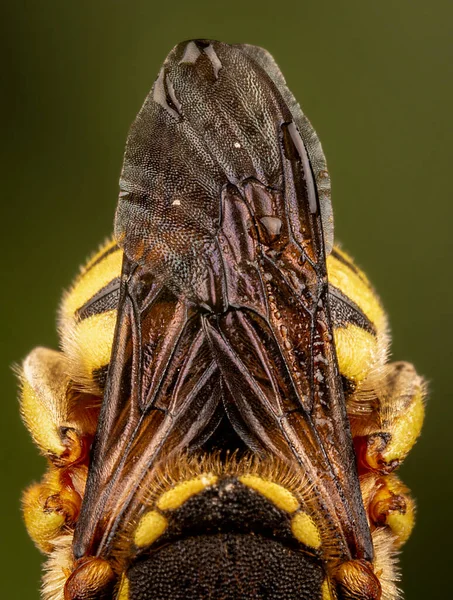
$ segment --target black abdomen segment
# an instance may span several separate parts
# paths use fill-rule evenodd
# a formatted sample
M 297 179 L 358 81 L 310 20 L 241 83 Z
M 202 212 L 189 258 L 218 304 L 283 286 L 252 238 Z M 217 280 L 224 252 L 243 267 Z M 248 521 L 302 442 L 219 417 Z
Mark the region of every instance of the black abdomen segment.
M 322 566 L 305 553 L 285 546 L 278 542 L 264 537 L 245 534 L 217 534 L 186 538 L 165 546 L 129 569 L 128 574 L 130 600 L 322 600 L 321 586 L 324 578 Z

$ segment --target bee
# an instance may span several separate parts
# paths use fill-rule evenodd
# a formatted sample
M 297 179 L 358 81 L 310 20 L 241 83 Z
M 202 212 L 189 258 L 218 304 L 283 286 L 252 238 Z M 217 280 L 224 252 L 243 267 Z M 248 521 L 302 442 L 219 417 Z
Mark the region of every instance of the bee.
M 366 276 L 334 242 L 329 175 L 320 142 L 270 54 L 255 46 L 198 40 L 181 43 L 170 52 L 128 135 L 113 238 L 89 261 L 62 300 L 59 324 L 61 350 L 37 348 L 25 359 L 21 372 L 21 410 L 26 425 L 49 465 L 42 481 L 26 490 L 23 501 L 25 523 L 34 542 L 48 556 L 42 594 L 45 600 L 145 599 L 394 600 L 400 596 L 395 555 L 411 533 L 415 503 L 395 472 L 418 438 L 424 415 L 424 383 L 409 363 L 387 361 L 389 340 L 385 313 Z

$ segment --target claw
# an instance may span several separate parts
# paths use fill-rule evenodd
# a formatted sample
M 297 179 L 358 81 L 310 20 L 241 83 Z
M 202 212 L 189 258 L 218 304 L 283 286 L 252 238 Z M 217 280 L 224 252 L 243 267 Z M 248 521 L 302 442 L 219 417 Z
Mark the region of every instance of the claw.
M 406 542 L 412 531 L 414 524 L 414 517 L 415 509 L 414 502 L 408 494 L 408 490 L 395 475 L 387 477 L 383 477 L 377 480 L 375 493 L 371 497 L 369 505 L 369 512 L 370 518 L 376 526 L 385 526 L 389 527 L 395 537 L 395 543 L 398 548 Z

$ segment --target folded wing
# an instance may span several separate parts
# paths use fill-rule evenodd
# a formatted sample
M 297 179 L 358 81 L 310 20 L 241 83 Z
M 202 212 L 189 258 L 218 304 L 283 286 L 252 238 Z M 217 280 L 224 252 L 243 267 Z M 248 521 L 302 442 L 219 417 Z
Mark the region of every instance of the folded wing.
M 325 244 L 332 246 L 332 226 L 328 187 L 320 185 L 325 164 L 319 145 L 272 59 L 261 49 L 203 41 L 181 44 L 170 53 L 130 132 L 126 150 L 116 222 L 116 236 L 125 253 L 117 326 L 110 368 L 84 501 L 73 546 L 76 557 L 94 554 L 107 556 L 121 527 L 139 507 L 143 489 L 157 467 L 177 453 L 197 448 L 208 438 L 224 414 L 253 451 L 297 463 L 302 474 L 314 483 L 316 507 L 336 533 L 339 556 L 371 559 L 372 547 L 361 499 L 343 393 L 338 371 L 328 307 Z

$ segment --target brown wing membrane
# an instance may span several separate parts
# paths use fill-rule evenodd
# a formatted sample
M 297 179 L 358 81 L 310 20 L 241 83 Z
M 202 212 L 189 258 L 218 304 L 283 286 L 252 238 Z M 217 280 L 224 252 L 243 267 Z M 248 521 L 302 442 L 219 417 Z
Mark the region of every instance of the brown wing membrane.
M 316 486 L 319 514 L 324 514 L 339 536 L 344 536 L 337 551 L 347 558 L 354 551 L 361 557 L 368 557 L 368 526 L 362 521 L 360 492 L 351 467 L 354 461 L 341 384 L 339 378 L 328 307 L 326 270 L 318 211 L 312 212 L 308 198 L 310 188 L 302 177 L 295 146 L 291 149 L 293 136 L 283 127 L 282 161 L 285 178 L 285 196 L 250 179 L 243 184 L 243 197 L 249 213 L 249 220 L 238 213 L 238 194 L 228 186 L 223 197 L 223 219 L 218 239 L 228 241 L 224 254 L 230 303 L 241 308 L 231 310 L 219 317 L 207 319 L 206 327 L 221 373 L 244 423 L 258 437 L 262 447 L 286 459 L 295 457 L 303 471 Z M 248 306 L 239 293 L 246 288 L 240 277 L 245 270 L 249 287 Z M 246 252 L 242 243 L 245 238 L 252 240 Z M 242 241 L 240 253 L 234 246 Z M 304 170 L 307 178 L 312 172 Z
M 309 138 L 309 154 L 299 132 L 314 137 L 273 61 L 263 50 L 198 40 L 179 45 L 170 54 L 130 132 L 126 150 L 116 222 L 116 235 L 125 252 L 118 318 L 112 358 L 84 501 L 73 546 L 76 557 L 92 554 L 107 556 L 122 523 L 138 510 L 144 481 L 150 479 L 156 466 L 178 451 L 191 449 L 208 436 L 224 412 L 251 449 L 296 463 L 314 485 L 317 509 L 334 531 L 338 557 L 372 559 L 372 545 L 361 499 L 343 393 L 338 371 L 327 300 L 327 280 L 323 232 L 331 239 L 330 206 L 325 188 L 320 203 L 318 177 L 325 165 L 318 146 Z
M 82 511 L 78 522 L 74 550 L 76 556 L 98 554 L 101 547 L 106 553 L 117 526 L 133 499 L 146 472 L 163 456 L 169 456 L 171 452 L 201 443 L 219 420 L 220 375 L 200 326 L 200 315 L 189 312 L 186 305 L 161 286 L 147 282 L 149 278 L 131 265 L 126 256 L 123 265 L 122 286 L 114 344 L 105 393 L 105 399 L 101 411 L 84 501 L 84 505 L 91 509 Z

